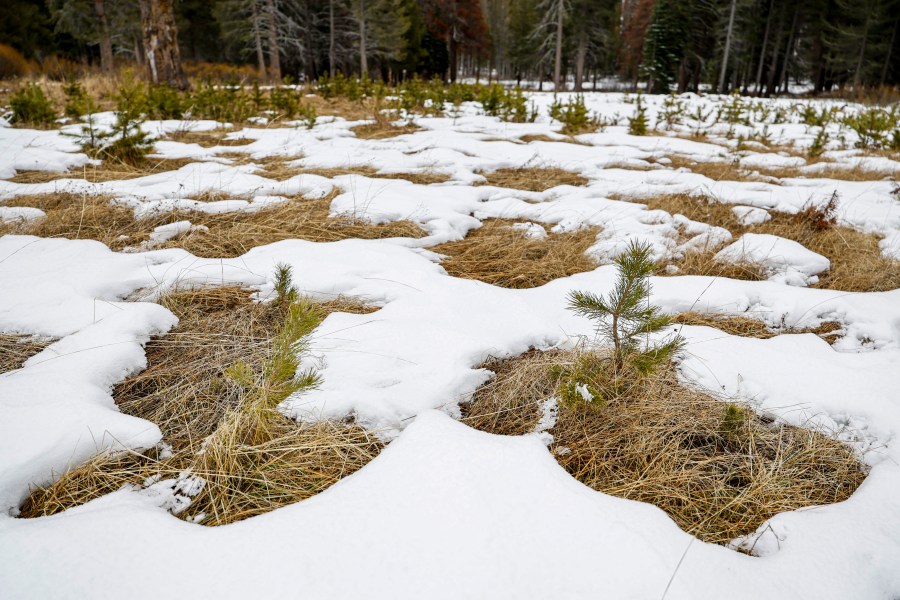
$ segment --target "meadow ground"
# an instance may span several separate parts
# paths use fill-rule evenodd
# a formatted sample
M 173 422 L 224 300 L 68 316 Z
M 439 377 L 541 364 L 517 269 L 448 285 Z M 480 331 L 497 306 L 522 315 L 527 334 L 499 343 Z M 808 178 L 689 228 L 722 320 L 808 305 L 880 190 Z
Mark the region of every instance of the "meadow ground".
M 527 94 L 534 122 L 475 101 L 421 107 L 292 91 L 293 116 L 268 110 L 234 119 L 143 119 L 136 125 L 153 139 L 149 155 L 128 161 L 84 148 L 84 117 L 39 128 L 0 120 L 0 585 L 23 597 L 158 595 L 145 574 L 189 569 L 191 577 L 176 577 L 180 593 L 233 597 L 303 592 L 311 597 L 463 597 L 868 598 L 900 596 L 900 449 L 900 228 L 899 155 L 859 123 L 872 107 L 830 100 L 752 99 L 716 96 L 644 97 L 649 131 L 634 136 L 635 96 L 586 93 L 587 122 L 564 124 L 549 117 L 553 95 Z M 616 259 L 633 241 L 648 245 L 656 268 L 647 302 L 669 315 L 686 344 L 670 365 L 623 385 L 607 377 L 606 339 L 566 305 L 573 289 L 604 293 L 617 281 Z M 95 133 L 114 129 L 114 113 L 92 116 Z M 599 390 L 603 403 L 573 400 L 571 390 Z

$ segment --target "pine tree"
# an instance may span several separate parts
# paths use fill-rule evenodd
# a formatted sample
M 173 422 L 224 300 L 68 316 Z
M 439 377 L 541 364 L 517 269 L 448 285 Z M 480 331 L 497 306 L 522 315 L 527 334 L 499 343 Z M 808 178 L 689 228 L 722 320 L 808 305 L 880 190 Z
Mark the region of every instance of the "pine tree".
M 676 70 L 683 57 L 685 34 L 684 25 L 685 21 L 680 0 L 657 0 L 654 6 L 651 20 L 646 32 L 642 68 L 649 81 L 649 92 L 654 93 L 668 93 L 672 84 L 676 78 Z
M 660 331 L 671 324 L 670 318 L 660 312 L 659 308 L 649 303 L 650 288 L 649 277 L 653 273 L 654 264 L 651 258 L 651 248 L 647 244 L 632 242 L 626 252 L 617 257 L 618 275 L 614 289 L 605 297 L 588 292 L 576 291 L 571 293 L 569 308 L 596 323 L 595 334 L 612 343 L 614 371 L 618 374 L 627 364 L 644 374 L 649 373 L 664 362 L 671 359 L 683 346 L 683 339 L 677 335 L 658 343 L 645 342 L 642 348 L 641 337 Z

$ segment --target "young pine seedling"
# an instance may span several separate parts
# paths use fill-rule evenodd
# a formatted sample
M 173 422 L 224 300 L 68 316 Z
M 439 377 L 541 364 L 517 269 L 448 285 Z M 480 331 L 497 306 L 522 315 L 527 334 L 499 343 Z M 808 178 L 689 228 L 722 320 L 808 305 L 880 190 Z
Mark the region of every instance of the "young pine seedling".
M 632 242 L 627 251 L 614 260 L 618 267 L 618 277 L 614 287 L 605 297 L 582 291 L 574 291 L 569 296 L 569 309 L 594 321 L 596 335 L 612 345 L 614 373 L 620 373 L 627 367 L 633 367 L 639 374 L 646 375 L 673 358 L 683 346 L 683 339 L 678 334 L 657 342 L 649 341 L 649 336 L 672 324 L 670 318 L 649 302 L 650 289 L 649 276 L 653 274 L 654 264 L 651 258 L 651 249 L 648 244 Z

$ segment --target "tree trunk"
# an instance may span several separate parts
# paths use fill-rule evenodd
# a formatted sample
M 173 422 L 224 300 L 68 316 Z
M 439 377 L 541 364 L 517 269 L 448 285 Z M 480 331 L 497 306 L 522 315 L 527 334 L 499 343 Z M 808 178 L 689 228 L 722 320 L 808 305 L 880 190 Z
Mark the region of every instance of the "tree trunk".
M 583 87 L 584 71 L 584 65 L 588 47 L 586 37 L 583 35 L 579 37 L 576 53 L 575 76 L 575 91 L 581 92 Z
M 280 50 L 276 20 L 276 13 L 274 0 L 266 0 L 267 24 L 270 76 L 273 83 L 280 83 L 282 76 L 280 61 Z
M 889 68 L 897 35 L 898 25 L 900 25 L 900 18 L 895 23 L 892 34 L 887 53 L 880 77 L 880 86 L 884 86 L 886 82 Z
M 108 20 L 105 11 L 104 0 L 94 0 L 94 7 L 99 20 L 100 41 L 101 67 L 104 72 L 109 73 L 114 70 L 113 51 L 109 30 Z
M 761 86 L 763 69 L 765 61 L 766 51 L 771 28 L 772 16 L 774 0 L 770 0 L 763 41 L 759 56 L 755 81 L 755 93 L 758 97 L 761 92 Z
M 335 73 L 335 31 L 334 8 L 334 0 L 329 0 L 329 52 L 328 56 L 329 62 L 329 76 L 334 77 Z
M 557 0 L 558 6 L 556 40 L 555 55 L 554 78 L 554 91 L 561 91 L 562 49 L 563 28 L 564 20 L 564 0 Z
M 720 93 L 725 93 L 725 79 L 727 70 L 735 16 L 736 8 L 736 0 L 731 0 L 730 14 L 729 19 L 724 50 L 724 54 L 720 73 L 718 89 Z
M 871 16 L 867 14 L 857 63 L 854 73 L 853 84 L 854 91 L 858 89 L 861 81 L 861 74 L 864 62 L 865 54 L 867 47 L 867 41 L 871 20 Z
M 173 0 L 139 0 L 145 52 L 152 84 L 165 84 L 183 90 L 189 87 L 182 68 L 174 12 Z
M 822 35 L 821 25 L 816 31 L 812 41 L 812 62 L 815 66 L 813 79 L 814 83 L 813 95 L 818 95 L 823 91 L 825 83 L 824 54 L 824 47 Z
M 783 84 L 785 93 L 787 92 L 788 86 L 788 68 L 795 40 L 795 36 L 798 20 L 799 10 L 795 9 L 788 41 L 785 52 L 785 57 L 783 62 L 780 80 Z
M 134 46 L 134 50 L 135 62 L 139 65 L 145 64 L 145 58 L 143 50 L 142 41 L 143 40 L 138 37 L 133 38 Z
M 365 21 L 365 0 L 358 0 L 359 22 L 359 43 L 360 65 L 360 77 L 362 78 L 368 76 L 367 53 L 366 49 L 367 43 Z
M 766 95 L 770 95 L 774 92 L 774 87 L 777 76 L 778 70 L 777 70 L 781 44 L 783 36 L 783 25 L 784 21 L 783 16 L 783 11 L 779 11 L 778 28 L 770 62 L 770 76 L 769 76 L 766 88 Z
M 256 0 L 254 0 L 252 4 L 252 13 L 254 38 L 258 67 L 258 78 L 261 83 L 266 81 L 266 67 L 262 40 L 259 28 L 259 19 L 258 4 Z

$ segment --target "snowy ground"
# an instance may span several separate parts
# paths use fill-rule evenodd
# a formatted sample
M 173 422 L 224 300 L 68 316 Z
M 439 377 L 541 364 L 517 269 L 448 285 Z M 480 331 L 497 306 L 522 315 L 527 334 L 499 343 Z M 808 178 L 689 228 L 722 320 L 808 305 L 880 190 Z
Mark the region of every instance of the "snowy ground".
M 765 219 L 767 210 L 791 213 L 840 193 L 839 223 L 880 236 L 883 254 L 900 259 L 900 201 L 890 178 L 855 181 L 820 178 L 822 166 L 802 157 L 816 132 L 799 122 L 797 100 L 765 101 L 768 123 L 711 125 L 691 118 L 658 135 L 630 137 L 624 120 L 635 108 L 622 94 L 588 94 L 588 106 L 616 125 L 567 141 L 546 116 L 527 124 L 505 123 L 464 105 L 444 118 L 416 118 L 419 132 L 381 140 L 358 140 L 342 118 L 321 118 L 315 127 L 245 128 L 228 136 L 254 139 L 249 145 L 212 147 L 168 141 L 155 144 L 158 156 L 197 160 L 176 171 L 94 185 L 76 177 L 29 185 L 0 180 L 0 220 L 44 218 L 40 211 L 1 206 L 13 196 L 67 190 L 109 194 L 141 214 L 178 207 L 227 212 L 254 211 L 298 193 L 322 197 L 338 187 L 331 209 L 375 222 L 411 219 L 429 234 L 422 239 L 348 240 L 330 243 L 289 240 L 255 248 L 237 259 L 202 259 L 178 249 L 113 252 L 99 242 L 10 235 L 0 238 L 0 331 L 59 339 L 18 370 L 0 375 L 0 584 L 8 598 L 153 597 L 171 589 L 186 596 L 259 597 L 278 594 L 314 598 L 900 598 L 900 338 L 900 292 L 854 293 L 806 287 L 828 266 L 827 259 L 785 238 L 749 234 L 735 241 L 714 227 L 646 208 L 639 200 L 665 193 L 705 194 L 735 206 L 744 219 Z M 506 289 L 447 275 L 430 246 L 458 239 L 491 216 L 548 224 L 560 232 L 591 224 L 603 227 L 589 253 L 605 264 L 635 238 L 650 242 L 659 258 L 681 252 L 679 232 L 720 243 L 727 255 L 751 256 L 765 264 L 770 280 L 755 282 L 687 276 L 653 278 L 653 301 L 668 311 L 753 313 L 772 325 L 807 326 L 838 320 L 846 333 L 834 347 L 811 333 L 750 340 L 705 327 L 683 327 L 689 345 L 679 371 L 686 381 L 748 400 L 791 424 L 830 427 L 856 446 L 872 470 L 864 484 L 845 503 L 782 514 L 761 527 L 754 557 L 692 539 L 656 507 L 606 496 L 581 485 L 559 467 L 539 437 L 507 438 L 480 433 L 454 421 L 460 403 L 491 375 L 478 367 L 489 356 L 513 356 L 531 348 L 569 347 L 593 327 L 564 308 L 570 289 L 607 290 L 616 274 L 608 265 L 528 290 Z M 185 523 L 161 509 L 159 497 L 123 490 L 56 516 L 24 520 L 12 516 L 32 487 L 108 448 L 150 448 L 161 440 L 157 425 L 117 412 L 110 387 L 145 366 L 142 344 L 176 324 L 174 316 L 151 300 L 174 286 L 237 283 L 271 293 L 274 264 L 290 263 L 302 292 L 321 298 L 355 296 L 382 308 L 371 315 L 331 314 L 315 332 L 314 357 L 324 379 L 320 389 L 289 400 L 283 408 L 298 418 L 348 415 L 394 440 L 370 465 L 310 500 L 232 525 L 210 528 Z M 10 179 L 20 170 L 59 171 L 87 164 L 74 138 L 59 132 L 0 127 L 0 177 Z M 399 179 L 303 175 L 276 182 L 255 173 L 257 165 L 220 155 L 242 152 L 254 160 L 282 155 L 305 167 L 372 167 L 383 173 L 442 173 L 449 182 L 423 186 Z M 590 183 L 534 192 L 479 185 L 482 171 L 521 166 L 555 166 L 578 172 Z M 855 140 L 835 128 L 825 161 L 896 176 L 900 162 L 851 149 Z M 664 165 L 675 155 L 703 162 L 735 162 L 761 172 L 757 181 L 719 181 Z M 708 113 L 729 100 L 686 95 L 687 113 Z M 215 122 L 149 122 L 153 132 L 215 128 Z M 187 198 L 213 189 L 234 199 L 203 203 Z M 797 178 L 766 178 L 765 169 L 796 168 Z M 783 150 L 773 153 L 751 139 L 762 137 Z M 553 96 L 534 95 L 543 116 Z M 650 97 L 651 124 L 664 99 Z M 521 142 L 528 133 L 561 140 Z M 702 142 L 686 138 L 699 130 L 709 136 Z

